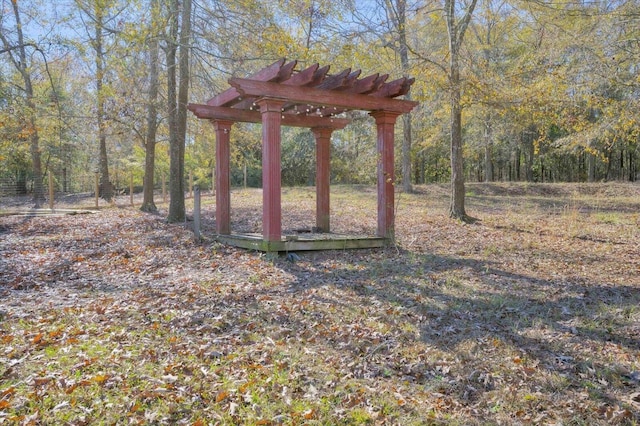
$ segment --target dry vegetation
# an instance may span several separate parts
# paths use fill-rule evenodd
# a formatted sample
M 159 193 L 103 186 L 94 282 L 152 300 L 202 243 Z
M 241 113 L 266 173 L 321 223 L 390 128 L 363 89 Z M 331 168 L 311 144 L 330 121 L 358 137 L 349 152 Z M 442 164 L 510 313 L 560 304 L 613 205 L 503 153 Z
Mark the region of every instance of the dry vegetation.
M 470 226 L 446 218 L 447 190 L 439 186 L 419 187 L 417 195 L 398 194 L 397 247 L 375 250 L 299 253 L 300 261 L 230 248 L 208 241 L 197 243 L 183 226 L 166 224 L 162 216 L 147 215 L 127 207 L 102 209 L 99 213 L 56 217 L 5 216 L 0 219 L 0 424 L 346 424 L 561 424 L 565 425 L 638 424 L 640 408 L 640 186 L 628 184 L 566 185 L 468 184 L 468 210 L 482 221 Z M 375 188 L 366 187 L 335 187 L 332 196 L 334 230 L 371 233 L 375 225 Z M 311 188 L 284 189 L 284 228 L 312 227 L 314 196 Z M 259 190 L 236 190 L 232 196 L 234 230 L 259 230 Z M 205 211 L 211 216 L 211 199 L 205 199 Z

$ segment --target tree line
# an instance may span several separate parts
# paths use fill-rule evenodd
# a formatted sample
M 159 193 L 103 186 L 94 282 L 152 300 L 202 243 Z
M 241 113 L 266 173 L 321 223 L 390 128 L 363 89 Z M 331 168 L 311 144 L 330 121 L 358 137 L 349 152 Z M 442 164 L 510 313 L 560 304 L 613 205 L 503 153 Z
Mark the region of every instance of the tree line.
M 640 173 L 639 123 L 640 3 L 636 1 L 440 0 L 167 0 L 66 0 L 53 4 L 39 0 L 1 1 L 0 32 L 0 181 L 12 180 L 20 191 L 33 193 L 37 205 L 44 199 L 43 178 L 50 170 L 65 176 L 94 171 L 100 174 L 101 195 L 108 199 L 113 195 L 111 171 L 135 167 L 145 170 L 144 210 L 156 211 L 152 192 L 161 172 L 170 174 L 169 220 L 180 221 L 184 216 L 184 170 L 192 170 L 204 180 L 215 166 L 213 127 L 187 114 L 186 102 L 203 102 L 228 87 L 227 78 L 247 75 L 282 57 L 297 59 L 300 64 L 330 64 L 332 73 L 348 68 L 416 78 L 410 97 L 420 105 L 397 125 L 397 183 L 408 192 L 418 183 L 451 182 L 451 216 L 464 219 L 464 181 L 526 181 L 530 182 L 636 180 Z M 332 136 L 332 181 L 336 183 L 374 183 L 376 159 L 373 124 L 365 114 L 352 112 L 352 125 Z M 307 130 L 283 129 L 282 183 L 296 185 L 314 184 L 314 139 Z M 232 133 L 232 181 L 259 186 L 261 178 L 260 125 L 236 124 Z

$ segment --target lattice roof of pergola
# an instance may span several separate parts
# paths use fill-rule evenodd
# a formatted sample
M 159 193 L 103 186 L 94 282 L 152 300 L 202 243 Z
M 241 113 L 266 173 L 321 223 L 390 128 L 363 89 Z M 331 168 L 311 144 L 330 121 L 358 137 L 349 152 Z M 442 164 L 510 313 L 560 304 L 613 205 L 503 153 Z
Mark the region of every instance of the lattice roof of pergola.
M 286 126 L 343 128 L 350 122 L 346 118 L 340 118 L 340 114 L 350 110 L 383 111 L 405 113 L 417 106 L 415 102 L 395 98 L 407 94 L 414 81 L 414 78 L 402 78 L 388 82 L 388 74 L 374 74 L 360 78 L 361 71 L 348 68 L 336 74 L 329 74 L 329 66 L 320 67 L 317 63 L 301 70 L 296 69 L 298 62 L 281 59 L 246 78 L 232 78 L 228 81 L 232 87 L 209 99 L 206 104 L 189 104 L 188 108 L 199 118 L 240 122 L 261 122 L 260 108 L 256 102 L 260 98 L 278 99 L 285 102 L 282 108 L 282 124 Z

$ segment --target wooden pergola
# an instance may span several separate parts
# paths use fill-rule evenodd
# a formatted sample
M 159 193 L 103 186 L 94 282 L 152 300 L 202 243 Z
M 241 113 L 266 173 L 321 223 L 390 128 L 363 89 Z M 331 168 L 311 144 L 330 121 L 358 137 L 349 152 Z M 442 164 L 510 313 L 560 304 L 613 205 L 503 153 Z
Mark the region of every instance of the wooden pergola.
M 401 78 L 387 83 L 388 75 L 375 74 L 360 78 L 361 70 L 346 69 L 339 73 L 330 75 L 328 66 L 313 65 L 301 70 L 296 70 L 297 62 L 282 59 L 246 78 L 230 78 L 230 88 L 208 100 L 206 104 L 189 104 L 188 108 L 199 118 L 211 120 L 216 136 L 216 231 L 219 240 L 242 247 L 271 251 L 363 247 L 379 246 L 394 237 L 394 128 L 397 117 L 412 110 L 418 103 L 395 98 L 408 93 L 415 79 Z M 369 111 L 377 126 L 378 171 L 377 175 L 378 205 L 377 236 L 367 239 L 330 237 L 330 139 L 333 131 L 344 128 L 350 120 L 338 117 L 349 110 Z M 292 236 L 283 236 L 281 222 L 281 129 L 282 125 L 310 128 L 316 139 L 316 229 L 327 237 L 306 242 Z M 230 131 L 235 122 L 262 122 L 262 180 L 263 188 L 262 237 L 232 234 L 230 227 Z

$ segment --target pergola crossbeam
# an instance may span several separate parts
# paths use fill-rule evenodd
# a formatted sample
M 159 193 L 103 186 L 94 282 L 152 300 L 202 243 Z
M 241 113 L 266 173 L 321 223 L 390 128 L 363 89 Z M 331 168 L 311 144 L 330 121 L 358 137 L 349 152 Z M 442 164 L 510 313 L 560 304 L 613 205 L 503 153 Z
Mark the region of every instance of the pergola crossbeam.
M 189 104 L 188 108 L 197 117 L 202 119 L 217 120 L 222 120 L 240 122 L 258 123 L 262 122 L 262 116 L 260 112 L 226 107 L 214 107 L 209 105 L 199 104 Z M 288 114 L 282 114 L 281 123 L 286 126 L 311 128 L 318 127 L 324 127 L 336 129 L 342 129 L 351 121 L 343 118 L 333 118 L 316 116 Z

